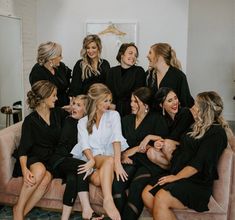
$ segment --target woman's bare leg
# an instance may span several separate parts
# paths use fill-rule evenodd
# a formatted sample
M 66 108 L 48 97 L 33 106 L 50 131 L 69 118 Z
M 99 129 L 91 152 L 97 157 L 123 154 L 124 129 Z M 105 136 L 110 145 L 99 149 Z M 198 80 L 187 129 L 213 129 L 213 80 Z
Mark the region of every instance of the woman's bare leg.
M 95 156 L 95 160 L 96 168 L 100 169 L 99 170 L 99 173 L 101 185 L 102 190 L 104 198 L 103 201 L 103 207 L 109 217 L 113 220 L 121 220 L 121 218 L 120 214 L 117 209 L 114 203 L 112 195 L 112 184 L 114 177 L 114 161 L 113 157 L 107 156 L 102 156 L 98 155 L 100 156 Z
M 44 176 L 41 182 L 31 196 L 27 202 L 25 206 L 24 212 L 24 216 L 28 214 L 29 212 L 36 204 L 42 197 L 45 193 L 48 188 L 49 183 L 51 182 L 52 176 L 48 171 L 46 171 Z
M 164 169 L 168 169 L 170 164 L 166 157 L 165 156 L 162 152 L 163 151 L 158 151 L 152 147 L 148 149 L 147 153 L 146 153 L 149 160 L 154 163 L 158 165 L 162 168 Z
M 172 210 L 173 208 L 182 209 L 186 209 L 186 207 L 177 199 L 170 194 L 171 193 L 162 189 L 160 190 L 159 190 L 155 196 L 154 200 L 153 213 L 153 219 L 156 220 L 160 220 L 164 219 L 171 220 L 177 220 L 175 215 L 173 211 Z
M 149 211 L 152 214 L 154 202 L 154 196 L 149 192 L 153 187 L 151 185 L 147 185 L 144 189 L 142 193 L 142 198 L 145 206 Z
M 13 219 L 16 220 L 23 220 L 24 218 L 24 212 L 25 206 L 28 201 L 33 193 L 41 182 L 46 172 L 45 166 L 41 163 L 35 163 L 30 166 L 30 170 L 33 175 L 34 175 L 36 183 L 32 186 L 27 186 L 24 181 L 23 186 L 22 186 L 19 198 L 16 204 L 13 208 Z
M 64 205 L 63 206 L 61 220 L 68 220 L 70 216 L 72 210 L 72 206 Z

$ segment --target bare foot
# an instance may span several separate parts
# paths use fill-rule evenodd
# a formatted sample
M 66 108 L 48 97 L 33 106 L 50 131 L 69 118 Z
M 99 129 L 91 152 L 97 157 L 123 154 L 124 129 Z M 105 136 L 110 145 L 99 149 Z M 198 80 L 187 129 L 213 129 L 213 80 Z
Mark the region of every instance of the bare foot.
M 88 209 L 90 210 L 83 210 L 82 214 L 82 218 L 85 219 L 100 220 L 101 220 L 105 217 L 102 215 L 100 216 L 95 213 L 92 209 Z
M 104 199 L 103 202 L 103 207 L 109 217 L 113 220 L 121 220 L 121 217 L 119 212 L 116 207 L 112 198 L 108 199 Z
M 18 210 L 17 205 L 14 205 L 13 208 L 13 220 L 24 220 L 23 213 L 19 211 L 21 210 Z

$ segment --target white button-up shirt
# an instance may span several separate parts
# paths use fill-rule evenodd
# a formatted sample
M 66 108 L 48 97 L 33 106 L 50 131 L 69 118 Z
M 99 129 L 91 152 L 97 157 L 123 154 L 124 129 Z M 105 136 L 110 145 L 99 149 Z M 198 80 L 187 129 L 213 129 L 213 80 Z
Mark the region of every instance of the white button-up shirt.
M 74 147 L 71 152 L 74 157 L 82 160 L 87 161 L 87 159 L 83 153 L 84 150 L 88 149 L 92 149 L 93 156 L 100 155 L 114 155 L 113 142 L 120 142 L 121 148 L 121 152 L 129 147 L 127 143 L 125 138 L 122 136 L 120 116 L 118 112 L 111 110 L 107 110 L 102 116 L 100 121 L 98 129 L 94 123 L 92 130 L 92 134 L 88 134 L 87 128 L 88 116 L 86 116 L 79 120 L 78 125 L 78 143 Z

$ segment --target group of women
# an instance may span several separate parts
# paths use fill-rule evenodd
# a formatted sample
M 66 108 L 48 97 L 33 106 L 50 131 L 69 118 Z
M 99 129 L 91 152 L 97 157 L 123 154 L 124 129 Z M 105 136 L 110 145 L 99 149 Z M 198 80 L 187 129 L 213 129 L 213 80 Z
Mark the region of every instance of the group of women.
M 83 219 L 89 219 L 98 220 L 104 218 L 93 211 L 89 201 L 89 182 L 101 187 L 103 194 L 103 207 L 107 215 L 113 220 L 128 219 L 138 219 L 145 204 L 155 219 L 176 219 L 172 208 L 183 209 L 187 207 L 200 211 L 208 210 L 207 206 L 212 190 L 213 180 L 219 177 L 216 170 L 218 160 L 232 133 L 227 123 L 222 117 L 223 103 L 218 94 L 214 92 L 204 92 L 199 94 L 194 101 L 191 95 L 185 74 L 180 70 L 180 63 L 176 57 L 176 53 L 168 43 L 162 43 L 154 44 L 150 49 L 148 56 L 149 62 L 149 69 L 146 73 L 143 68 L 136 65 L 138 54 L 138 49 L 134 43 L 125 43 L 121 45 L 116 58 L 120 65 L 111 68 L 107 60 L 101 58 L 102 43 L 98 35 L 89 35 L 84 38 L 81 54 L 82 59 L 76 63 L 72 72 L 62 61 L 62 50 L 59 44 L 51 42 L 44 43 L 39 46 L 37 62 L 31 72 L 29 78 L 32 88 L 27 94 L 29 107 L 34 110 L 24 119 L 20 144 L 18 150 L 19 161 L 24 181 L 17 204 L 13 208 L 14 219 L 22 220 L 46 192 L 48 185 L 53 177 L 61 177 L 66 184 L 63 200 L 62 220 L 69 219 L 77 194 L 81 202 Z

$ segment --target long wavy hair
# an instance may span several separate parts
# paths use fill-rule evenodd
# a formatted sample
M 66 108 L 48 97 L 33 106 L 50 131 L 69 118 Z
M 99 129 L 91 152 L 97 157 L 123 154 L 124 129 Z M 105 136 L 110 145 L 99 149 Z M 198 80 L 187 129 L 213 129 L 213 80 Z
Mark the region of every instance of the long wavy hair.
M 90 100 L 88 104 L 87 110 L 88 120 L 87 125 L 87 129 L 89 134 L 92 134 L 92 130 L 93 126 L 96 122 L 96 117 L 97 107 L 100 102 L 104 100 L 109 96 L 112 96 L 112 94 L 110 90 L 109 90 L 107 86 L 101 83 L 94 83 L 89 89 L 87 94 Z
M 153 44 L 151 47 L 156 58 L 158 58 L 158 56 L 162 56 L 166 64 L 170 66 L 170 65 L 176 68 L 181 70 L 182 68 L 181 64 L 176 55 L 176 53 L 174 49 L 167 43 L 155 43 L 157 44 Z M 149 68 L 147 77 L 147 81 L 150 77 L 152 78 L 152 82 L 153 84 L 156 80 L 156 72 L 155 68 Z
M 82 70 L 82 80 L 84 80 L 92 76 L 93 75 L 98 76 L 96 75 L 100 75 L 99 68 L 95 69 L 92 66 L 93 60 L 88 56 L 87 52 L 87 48 L 89 44 L 93 42 L 97 45 L 98 49 L 98 55 L 99 65 L 101 65 L 101 60 L 100 55 L 101 57 L 102 47 L 101 40 L 98 35 L 92 34 L 86 36 L 83 41 L 83 46 L 81 51 L 80 54 L 82 58 L 81 66 Z
M 205 133 L 211 126 L 214 123 L 220 124 L 225 130 L 228 138 L 229 139 L 233 134 L 229 126 L 227 121 L 223 118 L 222 114 L 223 108 L 223 102 L 221 98 L 216 92 L 212 91 L 207 91 L 209 92 L 203 92 L 198 94 L 196 98 L 196 102 L 198 109 L 198 115 L 193 126 L 193 129 L 191 133 L 190 131 L 190 136 L 196 138 L 194 139 L 198 139 L 202 137 Z

